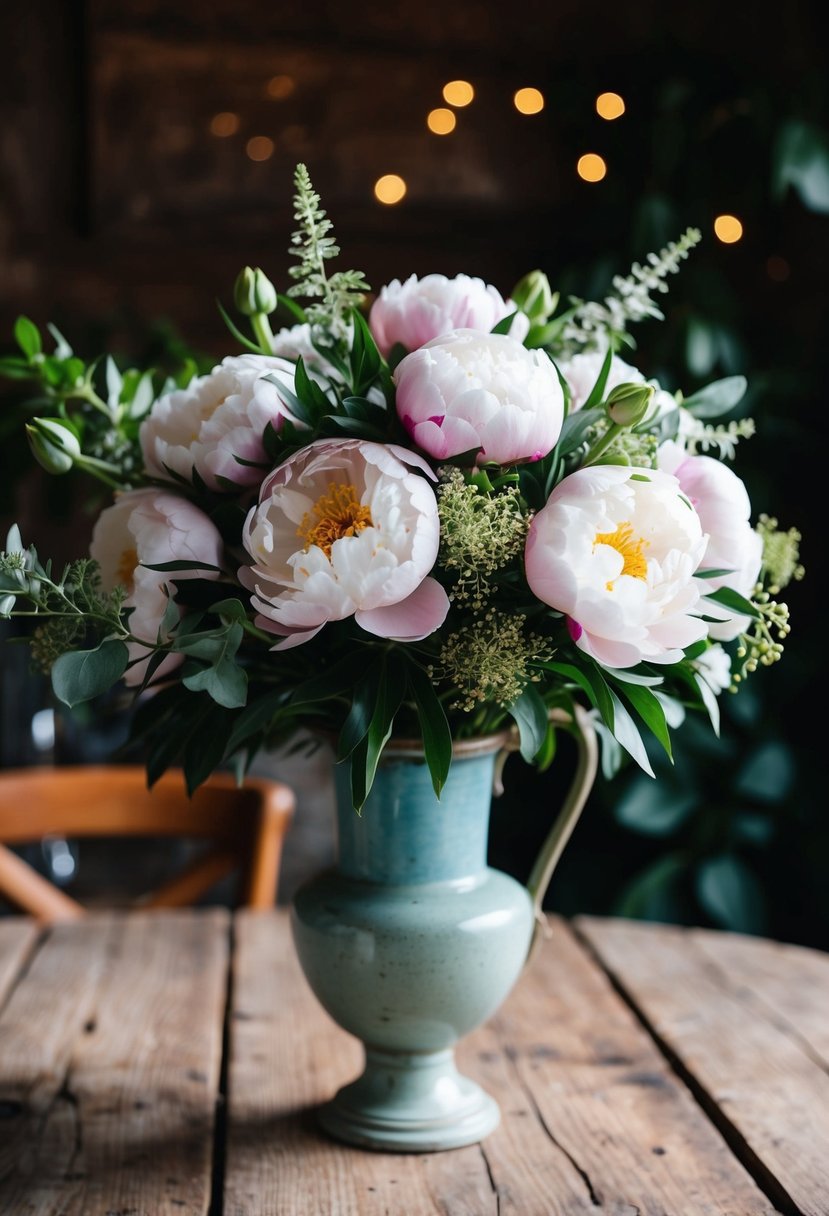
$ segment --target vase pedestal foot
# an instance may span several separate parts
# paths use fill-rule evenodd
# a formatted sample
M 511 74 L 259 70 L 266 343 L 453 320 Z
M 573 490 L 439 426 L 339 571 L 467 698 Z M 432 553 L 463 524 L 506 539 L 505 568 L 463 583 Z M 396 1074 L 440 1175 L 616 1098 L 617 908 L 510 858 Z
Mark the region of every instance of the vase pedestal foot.
M 318 1111 L 318 1120 L 323 1129 L 337 1139 L 358 1146 L 395 1152 L 425 1152 L 452 1149 L 479 1142 L 499 1124 L 500 1114 L 497 1103 L 475 1083 L 457 1072 L 452 1049 L 429 1053 L 403 1053 L 366 1049 L 366 1070 L 357 1080 L 341 1089 L 333 1099 Z

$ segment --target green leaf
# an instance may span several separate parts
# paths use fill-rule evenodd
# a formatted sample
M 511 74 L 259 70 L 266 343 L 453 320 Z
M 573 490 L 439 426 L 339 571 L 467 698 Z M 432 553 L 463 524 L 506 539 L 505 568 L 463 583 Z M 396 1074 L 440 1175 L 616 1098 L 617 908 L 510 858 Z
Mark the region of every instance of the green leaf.
M 528 763 L 532 763 L 545 742 L 549 720 L 547 708 L 536 688 L 529 684 L 519 698 L 509 707 L 508 711 L 515 721 L 519 730 L 521 757 Z
M 582 408 L 567 416 L 563 424 L 559 439 L 556 445 L 555 450 L 559 456 L 566 455 L 578 448 L 586 439 L 588 430 L 603 417 L 603 411 L 598 409 L 590 409 Z
M 572 664 L 553 661 L 546 661 L 539 665 L 544 668 L 558 673 L 581 687 L 590 701 L 599 711 L 604 722 L 612 732 L 614 724 L 614 711 L 609 687 L 597 667 L 582 669 Z
M 829 212 L 829 139 L 825 130 L 816 124 L 792 119 L 784 125 L 778 136 L 774 152 L 774 189 L 778 197 L 782 197 L 789 187 L 793 187 L 806 207 L 815 212 Z
M 703 598 L 713 601 L 742 615 L 746 615 L 754 619 L 760 619 L 760 614 L 756 607 L 747 599 L 730 587 L 723 587 L 716 591 L 705 594 Z
M 304 310 L 289 297 L 283 294 L 277 293 L 277 302 L 279 306 L 287 312 L 295 323 L 302 324 L 306 323 L 306 315 Z
M 60 656 L 52 667 L 52 687 L 58 699 L 71 708 L 105 692 L 121 678 L 129 660 L 129 653 L 126 645 L 118 639 L 109 639 L 93 650 L 69 652 Z
M 366 669 L 364 664 L 363 674 L 355 685 L 350 709 L 339 735 L 337 751 L 337 761 L 341 762 L 353 753 L 358 746 L 364 741 L 368 733 L 378 696 L 381 678 L 381 664 L 375 663 Z
M 590 409 L 603 401 L 613 357 L 613 348 L 609 347 L 602 364 L 596 383 L 590 393 L 584 404 L 583 409 Z
M 742 400 L 747 388 L 747 379 L 741 375 L 735 375 L 712 382 L 691 396 L 684 400 L 683 404 L 696 418 L 709 418 L 718 417 L 728 413 Z
M 256 698 L 241 714 L 237 715 L 227 746 L 228 755 L 234 753 L 246 739 L 266 729 L 278 713 L 285 708 L 286 694 L 282 689 Z
M 374 708 L 367 734 L 352 754 L 351 765 L 351 783 L 353 804 L 356 811 L 360 811 L 370 791 L 382 751 L 391 734 L 395 717 L 403 698 L 405 679 L 401 663 L 395 661 L 395 656 L 391 653 L 382 665 Z
M 367 653 L 364 647 L 359 647 L 348 653 L 337 662 L 299 685 L 291 695 L 290 700 L 292 704 L 305 704 L 328 699 L 346 693 L 351 693 L 360 679 L 365 676 L 368 664 Z
M 613 734 L 616 739 L 635 761 L 649 776 L 654 777 L 654 772 L 638 729 L 633 719 L 619 698 L 613 690 L 609 689 L 610 696 L 613 704 L 614 718 Z
M 660 921 L 670 921 L 679 919 L 678 894 L 679 882 L 688 867 L 687 857 L 681 853 L 671 853 L 659 859 L 637 875 L 625 889 L 613 909 L 614 914 L 621 917 Z
M 770 804 L 784 801 L 791 792 L 796 775 L 795 759 L 789 746 L 781 741 L 773 740 L 762 745 L 751 754 L 739 772 L 735 784 L 735 792 L 743 797 Z
M 25 356 L 31 361 L 34 357 L 42 352 L 42 341 L 38 327 L 26 316 L 21 315 L 17 318 L 14 328 L 14 337 Z
M 249 351 L 256 354 L 271 353 L 269 352 L 263 352 L 260 346 L 249 339 L 241 332 L 232 320 L 218 298 L 216 301 L 218 309 L 227 327 L 234 338 L 245 348 Z
M 662 838 L 671 835 L 684 823 L 697 803 L 697 794 L 692 790 L 673 789 L 667 782 L 656 782 L 637 774 L 614 804 L 614 815 L 618 823 L 630 830 L 649 836 Z
M 211 666 L 205 667 L 184 677 L 182 681 L 185 687 L 192 691 L 205 691 L 219 705 L 229 709 L 242 707 L 246 704 L 248 680 L 247 673 L 230 658 L 223 656 Z
M 218 705 L 212 705 L 202 719 L 198 731 L 193 733 L 184 746 L 182 758 L 187 791 L 190 796 L 221 764 L 225 754 L 234 716 L 229 710 Z
M 703 908 L 718 925 L 733 931 L 745 933 L 764 933 L 767 922 L 767 906 L 762 886 L 752 870 L 735 854 L 724 853 L 704 861 L 697 869 L 695 885 L 697 896 Z
M 222 573 L 222 568 L 205 562 L 195 562 L 187 560 L 175 560 L 158 564 L 140 563 L 143 567 L 154 571 L 163 572 L 203 570 L 207 570 Z
M 503 318 L 489 331 L 494 335 L 508 335 L 514 320 L 517 315 L 518 310 L 516 310 Z
M 694 577 L 700 579 L 708 579 L 725 576 L 736 572 L 732 569 L 706 569 L 696 571 Z M 704 641 L 698 644 L 704 649 L 705 645 Z M 686 656 L 690 657 L 686 649 Z
M 453 741 L 445 712 L 428 675 L 422 668 L 412 662 L 407 666 L 408 687 L 417 708 L 426 761 L 429 768 L 435 794 L 439 797 L 451 768 Z
M 627 683 L 621 689 L 622 694 L 634 708 L 639 716 L 661 745 L 670 759 L 673 760 L 670 736 L 662 706 L 654 694 L 647 687 Z

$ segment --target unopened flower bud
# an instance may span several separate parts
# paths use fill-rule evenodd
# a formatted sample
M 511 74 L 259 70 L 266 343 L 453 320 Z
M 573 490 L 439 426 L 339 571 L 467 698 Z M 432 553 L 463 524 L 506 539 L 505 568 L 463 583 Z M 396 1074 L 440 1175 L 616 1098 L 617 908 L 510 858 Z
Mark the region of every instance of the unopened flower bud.
M 277 304 L 277 294 L 273 285 L 261 269 L 247 267 L 238 275 L 234 288 L 234 302 L 238 311 L 244 316 L 268 315 L 275 311 Z
M 34 457 L 46 471 L 55 474 L 62 474 L 70 471 L 81 452 L 80 443 L 73 429 L 62 420 L 51 418 L 34 418 L 26 427 L 27 437 Z
M 540 270 L 534 270 L 522 277 L 513 289 L 511 296 L 513 303 L 535 323 L 544 323 L 554 311 L 558 297 L 553 292 L 546 274 Z
M 645 384 L 623 383 L 614 388 L 606 399 L 606 412 L 612 422 L 622 427 L 632 427 L 643 420 L 648 412 L 654 392 L 653 387 Z

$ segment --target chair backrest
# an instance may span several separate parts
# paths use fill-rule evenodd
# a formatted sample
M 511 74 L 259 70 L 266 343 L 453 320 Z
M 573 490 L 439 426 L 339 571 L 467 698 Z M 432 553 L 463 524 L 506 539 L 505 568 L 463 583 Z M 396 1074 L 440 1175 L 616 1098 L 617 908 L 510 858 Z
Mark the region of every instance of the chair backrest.
M 251 778 L 240 789 L 230 774 L 214 774 L 189 798 L 180 771 L 168 771 L 148 791 L 145 770 L 137 765 L 120 766 L 61 766 L 0 771 L 0 897 L 47 924 L 83 916 L 84 907 L 47 880 L 5 845 L 20 845 L 49 837 L 140 837 L 168 836 L 208 839 L 213 843 L 207 852 L 141 902 L 142 907 L 171 907 L 189 905 L 216 882 L 238 867 L 242 877 L 239 903 L 252 908 L 270 907 L 275 902 L 283 837 L 295 806 L 292 789 L 277 781 Z

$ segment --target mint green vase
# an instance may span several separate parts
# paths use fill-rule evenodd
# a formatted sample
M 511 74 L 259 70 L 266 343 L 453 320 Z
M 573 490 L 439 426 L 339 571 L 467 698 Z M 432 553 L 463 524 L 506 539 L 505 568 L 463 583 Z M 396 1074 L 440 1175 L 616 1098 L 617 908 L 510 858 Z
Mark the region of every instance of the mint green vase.
M 336 768 L 339 852 L 338 865 L 303 885 L 292 904 L 292 926 L 299 959 L 314 993 L 338 1024 L 365 1044 L 365 1071 L 318 1112 L 322 1127 L 338 1139 L 364 1147 L 394 1151 L 435 1151 L 478 1142 L 497 1126 L 500 1113 L 494 1099 L 456 1069 L 453 1050 L 457 1040 L 487 1019 L 501 1004 L 518 978 L 528 957 L 543 894 L 553 868 L 588 794 L 595 772 L 595 739 L 580 730 L 580 764 L 572 794 L 552 830 L 527 887 L 486 864 L 489 813 L 497 762 L 509 745 L 509 735 L 499 735 L 456 745 L 450 776 L 438 801 L 425 763 L 412 744 L 388 745 L 361 816 L 352 809 L 347 764 Z

